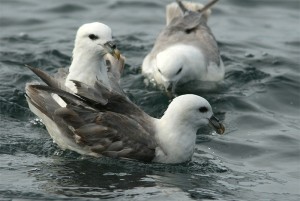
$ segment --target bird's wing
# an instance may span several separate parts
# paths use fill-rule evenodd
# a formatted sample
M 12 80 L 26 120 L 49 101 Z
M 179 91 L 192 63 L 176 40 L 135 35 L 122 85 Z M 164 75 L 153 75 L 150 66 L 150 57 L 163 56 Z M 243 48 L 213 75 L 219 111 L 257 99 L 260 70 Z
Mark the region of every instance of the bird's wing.
M 41 112 L 51 119 L 63 133 L 62 134 L 72 140 L 75 144 L 83 149 L 88 151 L 90 155 L 103 155 L 113 157 L 121 157 L 141 160 L 146 161 L 151 161 L 155 155 L 155 147 L 157 146 L 154 135 L 153 120 L 126 97 L 124 93 L 120 93 L 111 88 L 106 88 L 100 81 L 95 83 L 92 87 L 79 82 L 74 81 L 78 91 L 76 95 L 55 87 L 54 85 L 48 86 L 32 84 L 28 84 L 26 88 L 27 99 L 32 104 Z M 68 103 L 66 107 L 60 107 L 51 96 L 51 94 L 56 94 Z M 39 70 L 38 75 L 46 75 L 48 82 L 54 78 Z M 113 76 L 110 79 L 115 82 Z

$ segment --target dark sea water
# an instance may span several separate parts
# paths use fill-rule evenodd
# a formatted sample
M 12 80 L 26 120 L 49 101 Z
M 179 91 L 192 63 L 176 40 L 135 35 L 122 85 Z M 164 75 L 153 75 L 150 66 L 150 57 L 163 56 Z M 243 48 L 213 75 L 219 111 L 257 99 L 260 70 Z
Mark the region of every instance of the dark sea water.
M 50 73 L 55 73 L 57 68 L 69 65 L 75 34 L 78 27 L 84 23 L 98 21 L 108 24 L 112 29 L 119 48 L 127 58 L 122 86 L 130 98 L 150 114 L 156 117 L 161 116 L 169 103 L 168 97 L 162 92 L 154 87 L 144 85 L 144 77 L 140 75 L 140 68 L 143 58 L 152 47 L 154 40 L 164 25 L 165 5 L 172 1 L 146 0 L 106 0 L 69 1 L 65 0 L 42 1 L 36 0 L 0 0 L 0 129 L 0 200 L 97 200 L 101 199 L 122 200 L 300 200 L 300 1 L 294 0 L 222 0 L 215 6 L 209 23 L 218 41 L 226 68 L 225 80 L 212 90 L 197 88 L 195 92 L 209 100 L 217 116 L 224 121 L 227 130 L 224 136 L 212 135 L 210 130 L 205 130 L 197 136 L 196 150 L 191 162 L 177 165 L 153 164 L 145 164 L 140 162 L 103 158 L 99 159 L 84 157 L 69 151 L 61 151 L 52 141 L 44 127 L 29 110 L 24 95 L 24 83 L 38 79 L 23 64 L 27 64 L 41 68 Z

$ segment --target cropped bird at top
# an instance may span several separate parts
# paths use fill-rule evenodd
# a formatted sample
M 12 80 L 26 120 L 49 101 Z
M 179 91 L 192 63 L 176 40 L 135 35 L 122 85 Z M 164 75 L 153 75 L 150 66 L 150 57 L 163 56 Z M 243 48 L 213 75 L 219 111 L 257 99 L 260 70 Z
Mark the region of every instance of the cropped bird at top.
M 152 118 L 129 100 L 119 85 L 119 81 L 124 62 L 123 57 L 117 56 L 118 60 L 107 54 L 109 70 L 101 67 L 97 67 L 101 72 L 96 71 L 96 62 L 108 52 L 116 55 L 116 48 L 110 45 L 108 49 L 105 44 L 110 41 L 110 37 L 104 37 L 97 32 L 91 31 L 90 26 L 80 28 L 76 37 L 72 63 L 68 76 L 65 72 L 56 74 L 54 78 L 38 68 L 28 67 L 47 84 L 43 85 L 37 83 L 26 83 L 26 98 L 31 111 L 41 118 L 53 140 L 63 149 L 69 149 L 81 154 L 99 157 L 104 156 L 118 158 L 124 158 L 165 163 L 180 163 L 191 159 L 194 151 L 197 130 L 204 125 L 209 125 L 220 134 L 224 133 L 225 127 L 214 116 L 210 104 L 204 98 L 190 94 L 177 97 L 170 104 L 164 115 L 160 119 Z M 64 106 L 56 99 L 62 99 Z M 86 78 L 80 73 L 88 73 Z M 107 36 L 111 35 L 107 32 Z
M 184 2 L 179 1 L 169 4 L 166 9 L 166 18 L 167 24 L 156 39 L 154 46 L 151 51 L 144 59 L 142 66 L 142 73 L 150 79 L 162 86 L 168 91 L 174 93 L 177 87 L 182 86 L 182 84 L 193 81 L 199 84 L 204 81 L 212 81 L 214 82 L 223 80 L 225 71 L 224 66 L 219 51 L 217 43 L 213 34 L 207 24 L 207 21 L 211 12 L 210 7 L 215 4 L 218 0 L 213 0 L 205 5 L 184 1 Z

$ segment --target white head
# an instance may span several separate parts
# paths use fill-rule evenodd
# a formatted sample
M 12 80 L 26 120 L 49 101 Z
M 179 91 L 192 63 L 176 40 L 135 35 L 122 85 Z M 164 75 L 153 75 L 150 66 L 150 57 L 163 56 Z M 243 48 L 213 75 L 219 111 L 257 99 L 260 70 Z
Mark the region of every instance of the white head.
M 112 33 L 111 28 L 104 24 L 98 22 L 94 22 L 92 23 L 88 23 L 81 26 L 78 30 L 76 36 L 75 42 L 75 46 L 73 52 L 73 57 L 78 56 L 75 54 L 88 54 L 92 56 L 94 55 L 103 57 L 106 53 L 110 53 L 117 57 L 118 56 L 119 57 L 116 47 L 111 41 L 112 41 Z
M 157 54 L 156 59 L 156 63 L 154 77 L 158 83 L 164 86 L 166 90 L 174 92 L 177 83 L 184 83 L 196 79 L 202 79 L 199 77 L 199 70 L 205 69 L 205 62 L 202 54 L 199 50 L 192 46 L 184 45 L 176 45 L 170 47 L 163 51 Z
M 116 46 L 111 42 L 112 38 L 112 33 L 111 28 L 104 24 L 97 22 L 85 24 L 78 29 L 75 41 L 75 46 L 73 50 L 73 58 L 72 63 L 69 69 L 69 73 L 66 79 L 65 85 L 73 91 L 76 92 L 77 90 L 72 80 L 76 80 L 84 83 L 90 85 L 94 85 L 96 80 L 101 80 L 109 87 L 109 83 L 107 73 L 107 67 L 104 61 L 105 60 L 104 56 L 108 53 L 117 58 L 118 60 L 120 57 L 120 53 Z
M 192 156 L 194 152 L 194 148 L 196 139 L 196 134 L 198 130 L 201 126 L 209 125 L 215 129 L 218 134 L 223 134 L 225 130 L 224 126 L 213 116 L 212 108 L 211 107 L 207 100 L 199 96 L 187 94 L 175 98 L 170 104 L 168 108 L 165 113 L 161 119 L 157 121 L 157 134 L 156 134 L 160 147 L 156 151 L 156 158 L 153 160 L 158 162 L 173 163 L 178 163 L 183 162 L 189 160 Z
M 197 131 L 201 126 L 206 125 L 211 125 L 219 134 L 224 132 L 224 128 L 222 124 L 218 122 L 218 120 L 213 116 L 213 112 L 211 106 L 207 100 L 199 96 L 191 94 L 185 94 L 187 95 L 182 95 L 175 98 L 170 104 L 163 117 L 164 118 L 173 118 L 177 126 L 182 125 L 195 129 Z

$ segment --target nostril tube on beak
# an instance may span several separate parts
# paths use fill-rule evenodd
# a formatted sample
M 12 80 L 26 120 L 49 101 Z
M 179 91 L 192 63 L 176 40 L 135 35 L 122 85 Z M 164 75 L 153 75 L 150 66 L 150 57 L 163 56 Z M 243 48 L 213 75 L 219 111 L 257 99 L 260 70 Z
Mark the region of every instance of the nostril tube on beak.
M 115 48 L 116 50 L 116 45 L 111 41 L 106 42 L 104 45 L 107 45 L 105 46 L 109 47 L 114 50 Z
M 104 46 L 104 47 L 107 51 L 109 53 L 113 56 L 119 60 L 121 55 L 120 51 L 118 50 L 116 46 L 112 41 L 109 41 L 105 43 Z

